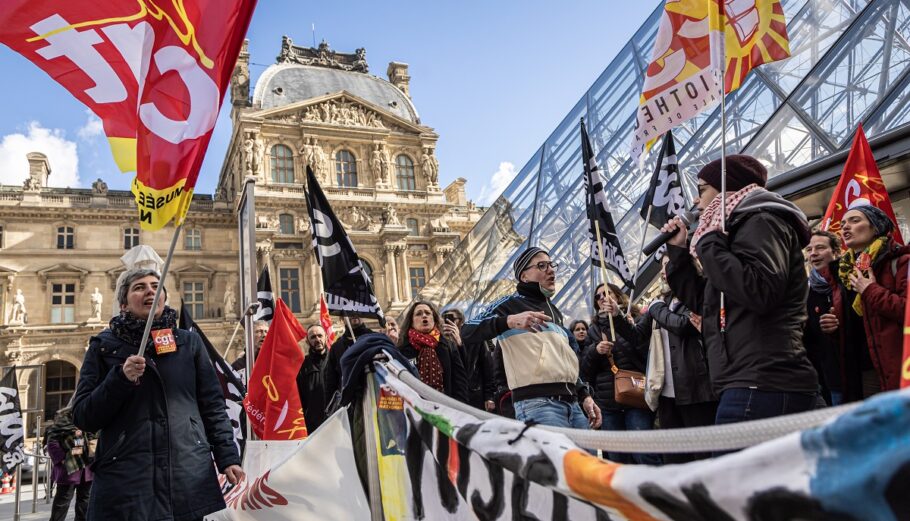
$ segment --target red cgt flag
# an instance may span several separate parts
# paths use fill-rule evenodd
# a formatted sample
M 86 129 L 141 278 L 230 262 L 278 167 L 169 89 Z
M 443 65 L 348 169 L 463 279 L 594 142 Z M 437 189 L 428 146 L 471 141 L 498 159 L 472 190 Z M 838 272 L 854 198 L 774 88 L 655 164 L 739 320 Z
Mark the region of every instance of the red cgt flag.
M 849 209 L 856 205 L 869 204 L 876 206 L 885 212 L 895 225 L 895 230 L 892 235 L 896 242 L 903 244 L 902 238 L 887 190 L 882 179 L 872 152 L 861 125 L 859 125 L 856 132 L 842 175 L 835 190 L 822 222 L 827 230 L 839 233 L 843 216 Z
M 248 380 L 248 393 L 243 403 L 254 432 L 261 440 L 289 440 L 307 438 L 307 431 L 296 382 L 296 378 L 305 357 L 297 343 L 306 337 L 306 332 L 281 299 L 276 299 L 273 320 Z
M 330 348 L 336 339 L 334 330 L 332 326 L 332 322 L 325 299 L 324 293 L 320 295 L 320 314 L 319 316 L 320 324 L 326 332 L 326 336 L 327 348 Z
M 175 0 L 156 2 L 149 0 L 70 0 L 65 2 L 46 0 L 5 0 L 0 11 L 0 41 L 33 62 L 100 117 L 118 167 L 124 172 L 137 172 L 132 187 L 143 229 L 158 230 L 172 219 L 182 222 L 190 205 L 194 187 L 226 89 L 257 0 Z

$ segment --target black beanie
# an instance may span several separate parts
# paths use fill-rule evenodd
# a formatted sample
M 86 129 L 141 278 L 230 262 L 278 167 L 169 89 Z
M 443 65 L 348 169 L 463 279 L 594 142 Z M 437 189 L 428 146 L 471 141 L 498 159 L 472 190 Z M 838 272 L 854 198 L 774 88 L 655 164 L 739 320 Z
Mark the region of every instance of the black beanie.
M 531 259 L 536 255 L 540 253 L 548 253 L 548 252 L 536 246 L 532 246 L 520 254 L 516 259 L 513 264 L 514 273 L 516 280 L 521 280 L 520 277 L 521 272 L 527 267 Z
M 867 204 L 858 204 L 849 208 L 849 210 L 856 210 L 863 213 L 874 229 L 876 233 L 876 237 L 886 236 L 894 230 L 894 224 L 884 211 L 877 207 Z
M 726 159 L 727 191 L 738 191 L 753 183 L 764 187 L 767 180 L 767 170 L 757 159 L 748 155 L 728 155 Z M 721 159 L 716 159 L 702 168 L 697 177 L 716 189 L 721 191 Z

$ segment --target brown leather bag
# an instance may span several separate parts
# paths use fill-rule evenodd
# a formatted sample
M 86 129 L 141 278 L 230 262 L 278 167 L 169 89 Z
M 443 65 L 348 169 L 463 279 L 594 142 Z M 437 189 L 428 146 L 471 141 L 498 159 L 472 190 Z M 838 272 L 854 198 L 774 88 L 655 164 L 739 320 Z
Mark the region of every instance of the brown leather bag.
M 649 409 L 645 398 L 646 376 L 642 373 L 635 371 L 619 369 L 615 364 L 611 353 L 608 357 L 614 377 L 614 398 L 617 403 L 625 406 L 640 409 Z

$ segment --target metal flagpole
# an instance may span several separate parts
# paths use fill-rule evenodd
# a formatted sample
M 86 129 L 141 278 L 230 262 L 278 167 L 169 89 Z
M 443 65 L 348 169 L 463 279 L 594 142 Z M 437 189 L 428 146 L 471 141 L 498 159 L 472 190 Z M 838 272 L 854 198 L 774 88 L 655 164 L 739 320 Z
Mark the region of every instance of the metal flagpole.
M 721 98 L 721 142 L 722 146 L 721 153 L 721 232 L 726 234 L 726 194 L 727 188 L 726 165 L 726 134 L 725 91 L 726 59 L 725 47 L 726 31 L 726 22 L 723 10 L 723 4 L 719 4 L 717 8 L 720 10 L 719 16 L 721 33 L 720 44 L 720 74 L 719 83 Z M 720 299 L 720 313 L 719 320 L 721 333 L 725 333 L 726 327 L 725 293 L 721 290 Z
M 609 292 L 607 273 L 604 257 L 603 246 L 599 224 L 599 219 L 594 219 L 596 237 L 598 244 L 598 250 L 600 258 L 600 265 L 602 281 L 605 293 Z M 613 315 L 609 313 L 608 314 L 610 329 L 610 338 L 611 342 L 615 342 L 615 331 L 613 319 Z
M 631 307 L 634 300 L 638 273 L 640 269 L 642 261 L 643 251 L 646 235 L 647 226 L 650 220 L 653 207 L 653 205 L 649 205 L 645 219 L 641 227 L 641 239 L 638 251 L 638 257 L 636 265 L 636 269 L 633 274 L 632 285 L 629 302 L 626 312 L 627 316 L 631 311 Z
M 183 226 L 183 222 L 175 227 L 174 233 L 162 270 L 157 288 L 153 300 L 150 314 L 147 319 L 137 355 L 141 357 L 144 356 L 146 345 L 151 329 L 158 303 L 164 288 L 166 276 L 172 259 L 176 244 Z

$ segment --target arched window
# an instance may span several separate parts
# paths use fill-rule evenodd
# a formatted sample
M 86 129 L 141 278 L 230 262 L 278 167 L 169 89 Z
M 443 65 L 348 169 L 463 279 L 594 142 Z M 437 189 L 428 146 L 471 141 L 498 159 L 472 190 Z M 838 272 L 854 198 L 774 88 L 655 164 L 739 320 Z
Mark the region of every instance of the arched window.
M 341 150 L 336 153 L 336 177 L 338 186 L 347 187 L 358 187 L 356 160 L 352 153 L 346 150 Z
M 293 235 L 295 232 L 294 220 L 294 216 L 290 214 L 279 214 L 279 232 L 284 235 Z
M 294 171 L 293 154 L 290 148 L 284 145 L 277 144 L 273 146 L 270 153 L 271 173 L 272 181 L 276 183 L 294 183 Z
M 406 221 L 406 226 L 409 230 L 409 234 L 415 236 L 419 236 L 420 234 L 419 223 L 417 219 L 413 218 L 407 218 Z
M 416 181 L 413 161 L 407 156 L 402 154 L 397 156 L 396 161 L 396 176 L 399 190 L 407 190 L 412 191 L 416 190 Z
M 66 406 L 69 402 L 76 388 L 77 376 L 76 368 L 71 364 L 64 361 L 54 360 L 46 363 L 45 368 L 45 390 L 44 419 L 48 418 L 52 419 L 57 410 Z

